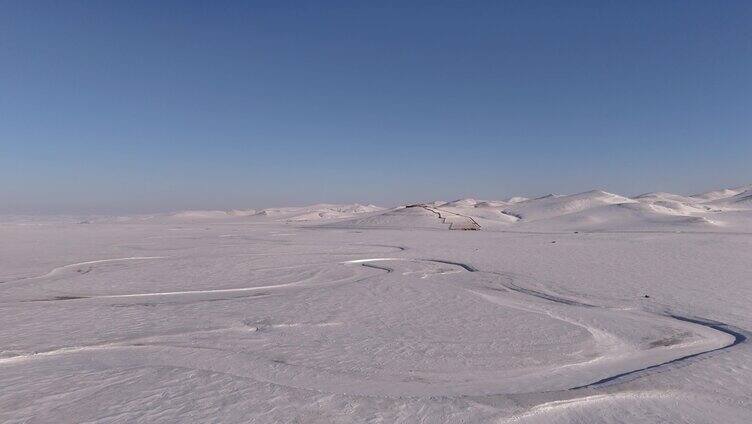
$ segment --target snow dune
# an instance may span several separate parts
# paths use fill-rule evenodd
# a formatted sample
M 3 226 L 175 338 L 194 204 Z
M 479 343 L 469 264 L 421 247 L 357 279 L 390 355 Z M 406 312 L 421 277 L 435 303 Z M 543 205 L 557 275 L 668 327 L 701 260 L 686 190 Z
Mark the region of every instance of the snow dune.
M 464 198 L 451 201 L 436 201 L 387 209 L 373 205 L 349 204 L 319 204 L 307 206 L 258 209 L 212 210 L 190 210 L 167 214 L 116 218 L 120 222 L 171 222 L 178 223 L 201 222 L 285 222 L 347 228 L 408 228 L 465 229 L 491 231 L 579 230 L 594 231 L 655 229 L 662 228 L 668 231 L 693 231 L 726 230 L 739 224 L 746 225 L 745 215 L 752 210 L 752 185 L 717 190 L 689 196 L 664 192 L 652 192 L 630 197 L 598 190 L 566 195 L 551 194 L 531 199 L 517 196 L 506 200 L 479 200 L 472 198 Z M 86 222 L 112 221 L 110 219 L 93 219 Z
M 674 231 L 739 231 L 739 225 L 752 230 L 745 216 L 752 208 L 752 185 L 730 189 L 725 189 L 692 196 L 687 196 L 663 192 L 645 193 L 632 198 L 599 190 L 595 190 L 569 195 L 552 194 L 532 199 L 517 197 L 507 200 L 480 200 L 465 198 L 448 202 L 439 201 L 416 205 L 424 210 L 414 210 L 404 207 L 370 214 L 367 218 L 345 219 L 329 225 L 344 227 L 373 227 L 393 228 L 398 227 L 427 228 L 470 229 L 490 231 L 531 231 L 572 230 L 595 231 L 638 231 L 643 229 Z M 433 213 L 434 222 L 426 211 Z
M 628 198 L 598 190 L 594 190 L 588 192 L 566 196 L 561 196 L 551 195 L 536 199 L 521 202 L 504 209 L 506 213 L 517 216 L 526 221 L 532 221 L 560 216 L 583 211 L 604 205 L 630 203 L 637 202 Z
M 732 197 L 741 193 L 748 190 L 752 189 L 752 185 L 743 186 L 732 188 L 726 188 L 722 189 L 693 195 L 692 197 L 697 199 L 701 201 L 713 201 L 725 199 Z

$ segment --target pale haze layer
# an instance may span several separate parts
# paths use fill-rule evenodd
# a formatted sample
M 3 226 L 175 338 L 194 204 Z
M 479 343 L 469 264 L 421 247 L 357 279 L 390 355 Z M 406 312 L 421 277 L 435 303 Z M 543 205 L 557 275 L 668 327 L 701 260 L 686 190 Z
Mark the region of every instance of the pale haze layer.
M 631 195 L 654 190 L 691 194 L 719 187 L 735 187 L 752 182 L 752 79 L 752 4 L 731 1 L 722 3 L 694 2 L 565 3 L 433 2 L 405 4 L 401 2 L 265 3 L 130 2 L 126 4 L 18 2 L 4 4 L 0 16 L 0 213 L 127 213 L 189 209 L 248 208 L 321 202 L 395 204 L 462 197 L 505 198 L 511 195 L 539 196 L 549 192 L 574 193 L 596 188 Z

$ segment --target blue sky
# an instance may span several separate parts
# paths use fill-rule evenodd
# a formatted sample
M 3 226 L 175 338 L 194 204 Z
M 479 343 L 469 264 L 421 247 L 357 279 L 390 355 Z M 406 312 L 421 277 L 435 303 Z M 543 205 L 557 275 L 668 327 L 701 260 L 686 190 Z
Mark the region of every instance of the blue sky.
M 480 1 L 380 2 L 252 2 L 30 2 L 0 2 L 0 213 L 126 213 L 198 208 L 257 207 L 325 202 L 369 202 L 384 204 L 470 196 L 483 198 L 575 192 L 598 188 L 629 195 L 654 190 L 688 193 L 752 182 L 752 1 L 574 2 Z

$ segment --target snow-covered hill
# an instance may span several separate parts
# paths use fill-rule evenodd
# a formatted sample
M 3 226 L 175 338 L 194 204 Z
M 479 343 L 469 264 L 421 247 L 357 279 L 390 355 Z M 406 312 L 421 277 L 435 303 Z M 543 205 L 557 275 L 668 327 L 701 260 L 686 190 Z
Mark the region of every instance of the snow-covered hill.
M 480 200 L 465 198 L 447 202 L 437 201 L 418 205 L 422 210 L 400 208 L 370 214 L 367 218 L 337 221 L 333 226 L 402 227 L 410 228 L 445 227 L 448 217 L 450 222 L 462 221 L 466 224 L 448 225 L 453 229 L 505 230 L 510 231 L 553 231 L 588 230 L 592 231 L 661 229 L 671 231 L 695 230 L 700 231 L 732 231 L 740 226 L 752 229 L 752 214 L 747 214 L 752 208 L 752 185 L 730 189 L 724 189 L 692 196 L 661 192 L 646 193 L 632 198 L 599 190 L 595 190 L 569 195 L 552 194 L 532 199 L 517 197 L 507 200 Z

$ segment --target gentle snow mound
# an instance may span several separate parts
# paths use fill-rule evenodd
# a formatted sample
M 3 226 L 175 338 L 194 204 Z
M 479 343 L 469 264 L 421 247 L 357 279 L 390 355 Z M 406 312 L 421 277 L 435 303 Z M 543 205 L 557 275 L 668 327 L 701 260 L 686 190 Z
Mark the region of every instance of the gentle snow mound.
M 508 207 L 503 212 L 507 214 L 516 216 L 525 221 L 531 221 L 556 217 L 586 210 L 603 205 L 626 203 L 635 203 L 636 201 L 622 196 L 598 190 L 594 190 L 587 192 L 565 196 L 550 195 L 535 199 L 521 202 Z
M 706 201 L 712 201 L 724 199 L 732 197 L 737 195 L 748 190 L 752 189 L 752 185 L 747 185 L 734 188 L 727 188 L 719 190 L 698 194 L 691 196 L 691 197 Z

